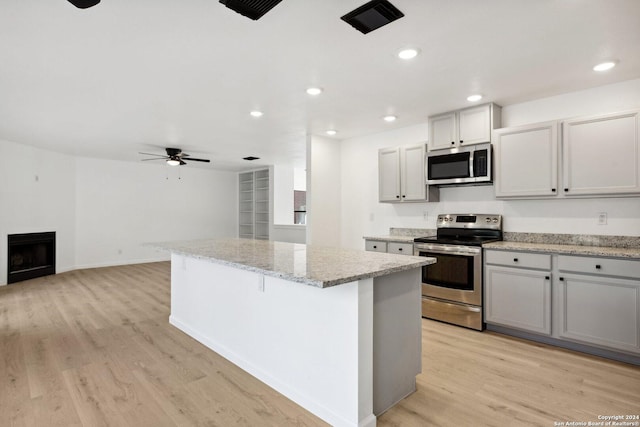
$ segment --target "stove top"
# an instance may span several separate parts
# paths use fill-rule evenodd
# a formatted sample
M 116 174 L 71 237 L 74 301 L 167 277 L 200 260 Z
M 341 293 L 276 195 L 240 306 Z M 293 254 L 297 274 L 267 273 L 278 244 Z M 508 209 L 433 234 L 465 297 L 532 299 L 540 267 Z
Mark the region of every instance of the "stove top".
M 437 220 L 437 235 L 424 237 L 415 238 L 413 242 L 422 243 L 427 243 L 472 246 L 480 246 L 484 243 L 502 240 L 502 219 L 501 215 L 489 214 L 440 214 Z

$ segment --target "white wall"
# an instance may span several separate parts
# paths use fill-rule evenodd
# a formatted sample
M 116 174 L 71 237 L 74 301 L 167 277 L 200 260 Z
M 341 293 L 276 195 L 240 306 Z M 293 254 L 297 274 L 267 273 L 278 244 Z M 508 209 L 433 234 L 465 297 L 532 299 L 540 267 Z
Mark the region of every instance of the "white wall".
M 237 235 L 237 174 L 198 168 L 170 167 L 162 165 L 83 158 L 77 161 L 76 199 L 77 248 L 76 263 L 77 268 L 145 262 L 161 259 L 168 259 L 168 255 L 144 246 L 146 242 L 196 239 Z
M 409 145 L 427 141 L 428 135 L 426 119 L 424 124 L 342 141 L 341 148 L 342 173 L 341 222 L 341 245 L 347 247 L 364 248 L 363 235 L 387 235 L 389 227 L 434 228 L 436 215 L 440 213 L 459 213 L 470 212 L 503 214 L 505 218 L 504 231 L 640 236 L 640 197 L 624 198 L 612 198 L 504 201 L 495 199 L 492 186 L 440 188 L 440 203 L 384 204 L 378 202 L 377 150 L 383 147 Z M 511 126 L 542 121 L 640 108 L 640 79 L 503 107 L 503 126 Z M 597 225 L 597 212 L 608 212 L 608 225 Z
M 341 246 L 341 179 L 340 174 L 341 166 L 341 141 L 313 136 L 309 138 L 307 146 L 307 234 L 306 243 L 325 246 Z
M 289 165 L 274 165 L 273 169 L 274 173 L 273 187 L 274 191 L 274 201 L 273 205 L 274 211 L 274 224 L 279 224 L 294 225 L 294 169 Z
M 0 140 L 0 260 L 0 284 L 7 284 L 7 234 L 56 231 L 57 243 L 56 271 L 60 272 L 80 268 L 168 259 L 168 255 L 142 246 L 144 242 L 224 236 L 235 236 L 237 232 L 237 174 L 196 168 L 169 168 L 163 165 L 82 158 L 75 157 Z

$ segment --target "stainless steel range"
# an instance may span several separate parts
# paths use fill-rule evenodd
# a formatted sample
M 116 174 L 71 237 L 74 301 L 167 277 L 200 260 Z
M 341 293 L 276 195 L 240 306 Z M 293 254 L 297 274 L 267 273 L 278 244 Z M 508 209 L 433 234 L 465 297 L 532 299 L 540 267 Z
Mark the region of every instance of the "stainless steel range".
M 414 239 L 414 255 L 437 258 L 437 263 L 422 268 L 422 316 L 478 330 L 484 330 L 482 306 L 482 284 L 483 280 L 482 265 L 482 244 L 488 242 L 502 240 L 502 216 L 490 214 L 444 214 L 437 217 L 437 236 L 423 237 Z

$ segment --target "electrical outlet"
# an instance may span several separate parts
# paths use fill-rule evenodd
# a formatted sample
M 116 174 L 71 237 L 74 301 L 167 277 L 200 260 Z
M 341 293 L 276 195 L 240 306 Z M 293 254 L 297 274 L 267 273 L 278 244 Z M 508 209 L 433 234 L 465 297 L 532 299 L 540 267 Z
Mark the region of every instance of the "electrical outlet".
M 426 220 L 424 221 L 428 220 L 428 211 L 423 211 L 423 220 Z
M 599 213 L 598 214 L 598 225 L 607 225 L 607 218 L 608 220 L 607 212 L 601 212 Z

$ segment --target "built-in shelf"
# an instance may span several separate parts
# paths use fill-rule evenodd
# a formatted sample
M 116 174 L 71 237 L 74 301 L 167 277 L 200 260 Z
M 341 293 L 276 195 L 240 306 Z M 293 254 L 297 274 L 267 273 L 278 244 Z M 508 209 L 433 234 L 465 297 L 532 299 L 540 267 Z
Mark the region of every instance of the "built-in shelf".
M 269 169 L 265 169 L 248 172 L 239 173 L 239 191 L 240 195 L 239 216 L 239 236 L 244 238 L 269 239 L 270 219 L 270 173 Z

